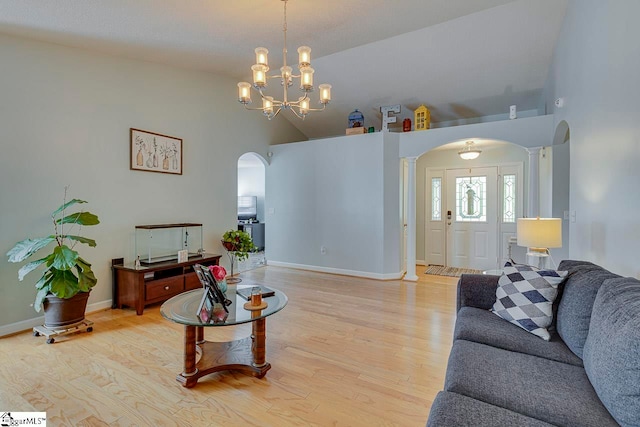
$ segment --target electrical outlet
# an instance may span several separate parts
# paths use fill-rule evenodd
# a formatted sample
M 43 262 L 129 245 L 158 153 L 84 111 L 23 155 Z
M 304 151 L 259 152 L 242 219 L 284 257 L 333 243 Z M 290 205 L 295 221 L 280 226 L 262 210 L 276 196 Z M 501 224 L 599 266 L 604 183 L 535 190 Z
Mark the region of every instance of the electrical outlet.
M 327 251 L 326 247 L 325 246 L 321 246 L 320 248 L 320 252 L 322 255 L 326 255 Z
M 576 211 L 570 211 L 570 221 L 573 223 L 577 222 L 576 221 Z
M 568 210 L 565 210 L 564 213 L 564 220 L 569 220 L 570 218 L 570 214 Z

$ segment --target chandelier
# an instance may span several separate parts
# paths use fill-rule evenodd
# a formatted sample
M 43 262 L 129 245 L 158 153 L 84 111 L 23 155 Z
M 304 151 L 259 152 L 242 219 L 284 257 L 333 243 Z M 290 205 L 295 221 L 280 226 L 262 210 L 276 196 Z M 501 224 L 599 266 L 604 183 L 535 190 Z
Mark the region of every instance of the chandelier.
M 314 69 L 310 66 L 311 50 L 308 46 L 302 46 L 297 49 L 299 57 L 298 63 L 299 75 L 294 75 L 292 67 L 287 65 L 287 18 L 286 14 L 287 0 L 282 0 L 284 4 L 284 21 L 283 30 L 284 36 L 283 65 L 280 69 L 280 74 L 268 75 L 269 68 L 268 61 L 268 50 L 262 46 L 255 49 L 256 63 L 251 67 L 253 74 L 253 85 L 247 82 L 238 82 L 238 100 L 248 110 L 261 110 L 266 117 L 270 120 L 277 116 L 281 110 L 286 109 L 290 110 L 299 118 L 304 119 L 310 111 L 323 111 L 331 99 L 331 84 L 322 84 L 318 85 L 321 108 L 310 108 L 309 92 L 314 91 L 313 80 Z M 283 100 L 277 100 L 263 92 L 267 86 L 267 80 L 279 78 L 283 89 Z M 289 99 L 288 88 L 293 85 L 294 79 L 299 79 L 299 88 L 304 95 L 293 101 Z M 261 95 L 262 103 L 262 108 L 251 108 L 247 105 L 251 103 L 251 86 Z

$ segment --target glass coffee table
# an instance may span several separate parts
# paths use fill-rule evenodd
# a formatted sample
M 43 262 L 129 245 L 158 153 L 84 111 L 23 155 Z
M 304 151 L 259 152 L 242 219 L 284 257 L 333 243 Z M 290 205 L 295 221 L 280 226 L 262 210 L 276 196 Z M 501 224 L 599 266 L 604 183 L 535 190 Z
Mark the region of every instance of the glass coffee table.
M 184 325 L 184 370 L 175 379 L 187 388 L 195 386 L 199 378 L 214 372 L 226 370 L 240 370 L 262 378 L 271 367 L 266 361 L 266 317 L 276 313 L 286 306 L 288 299 L 284 293 L 274 289 L 276 295 L 262 298 L 269 305 L 262 310 L 251 311 L 244 308 L 245 300 L 236 294 L 236 286 L 229 286 L 225 296 L 233 302 L 228 308 L 229 314 L 225 312 L 221 305 L 217 304 L 212 317 L 208 323 L 203 323 L 196 314 L 203 294 L 203 289 L 198 289 L 177 295 L 163 303 L 160 310 L 163 317 L 171 321 Z M 252 326 L 252 333 L 250 337 L 227 342 L 213 342 L 204 340 L 204 328 L 231 326 L 250 322 Z M 248 285 L 240 288 L 252 287 Z

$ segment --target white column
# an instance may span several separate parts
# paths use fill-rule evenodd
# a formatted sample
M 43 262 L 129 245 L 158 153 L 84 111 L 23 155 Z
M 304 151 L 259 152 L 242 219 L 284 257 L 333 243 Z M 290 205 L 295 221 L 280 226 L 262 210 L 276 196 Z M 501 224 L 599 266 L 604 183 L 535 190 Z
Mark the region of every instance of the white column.
M 539 202 L 540 198 L 539 183 L 539 158 L 541 147 L 533 147 L 531 148 L 527 148 L 529 155 L 529 180 L 528 203 L 528 217 L 533 218 L 539 216 Z
M 418 277 L 416 274 L 416 161 L 417 157 L 407 157 L 408 169 L 408 188 L 407 211 L 407 218 L 406 261 L 406 272 L 404 280 L 413 281 L 417 281 Z

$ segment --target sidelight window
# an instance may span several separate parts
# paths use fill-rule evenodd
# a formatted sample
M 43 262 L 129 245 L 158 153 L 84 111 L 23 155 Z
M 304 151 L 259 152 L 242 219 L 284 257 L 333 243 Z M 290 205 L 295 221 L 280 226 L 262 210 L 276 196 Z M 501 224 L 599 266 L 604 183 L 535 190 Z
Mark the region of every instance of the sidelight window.
M 431 181 L 431 195 L 432 199 L 431 203 L 432 209 L 431 216 L 431 220 L 436 221 L 440 221 L 442 218 L 441 212 L 442 190 L 442 178 L 438 177 L 434 177 Z

